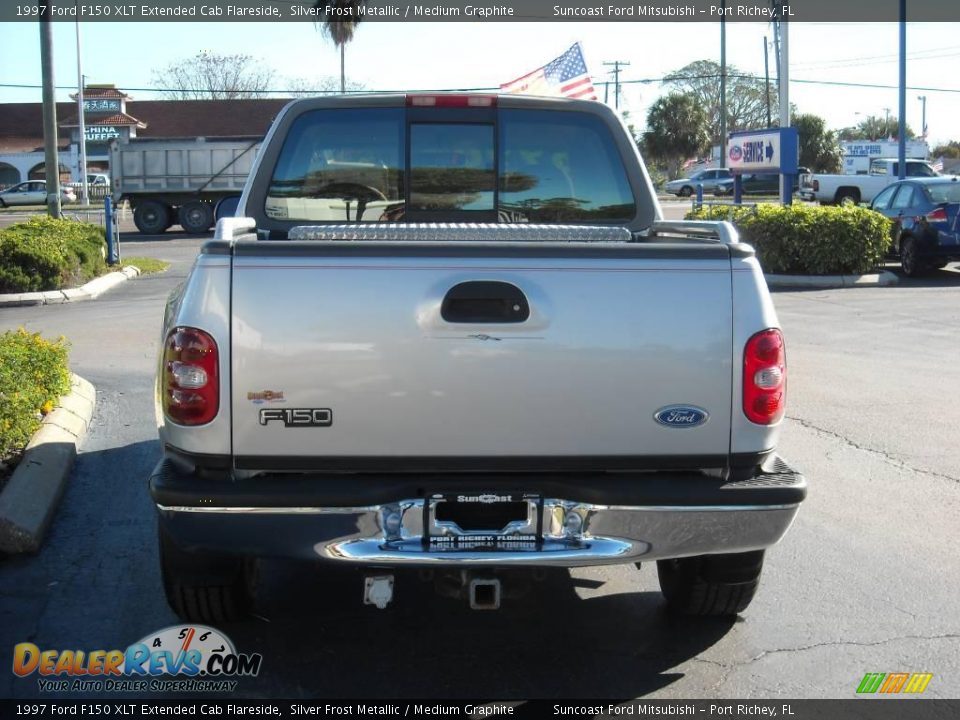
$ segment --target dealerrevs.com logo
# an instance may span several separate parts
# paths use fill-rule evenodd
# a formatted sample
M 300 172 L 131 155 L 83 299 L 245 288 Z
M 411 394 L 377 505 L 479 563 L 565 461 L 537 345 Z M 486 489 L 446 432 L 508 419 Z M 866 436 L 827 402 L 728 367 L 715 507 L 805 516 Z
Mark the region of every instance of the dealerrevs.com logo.
M 262 662 L 262 654 L 238 653 L 230 638 L 214 628 L 200 625 L 169 626 L 147 636 L 123 650 L 42 649 L 33 643 L 19 643 L 13 649 L 13 673 L 23 679 L 36 675 L 40 692 L 143 692 L 147 691 L 194 692 L 231 692 L 236 689 L 239 677 L 255 677 L 259 673 Z

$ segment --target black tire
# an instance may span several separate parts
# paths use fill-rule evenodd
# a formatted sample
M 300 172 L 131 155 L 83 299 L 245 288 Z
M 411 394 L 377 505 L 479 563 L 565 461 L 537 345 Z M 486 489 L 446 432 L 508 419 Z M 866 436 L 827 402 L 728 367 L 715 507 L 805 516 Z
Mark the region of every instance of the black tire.
M 185 232 L 193 234 L 205 233 L 212 225 L 214 221 L 214 215 L 212 206 L 208 203 L 200 201 L 191 201 L 180 207 L 178 215 L 179 223 Z
M 680 197 L 690 197 L 693 193 L 693 188 L 689 186 L 683 186 L 677 194 L 679 198 Z
M 0 199 L 0 208 L 6 208 L 7 206 L 4 200 L 2 199 Z
M 159 547 L 162 579 L 167 601 L 173 611 L 184 621 L 216 625 L 240 620 L 247 616 L 252 608 L 255 582 L 255 560 L 248 558 L 186 551 L 178 547 L 161 525 L 159 529 Z
M 668 611 L 675 614 L 719 617 L 734 616 L 747 608 L 752 600 L 758 587 L 763 564 L 764 550 L 744 553 L 699 556 L 656 562 L 661 590 L 666 600 Z
M 159 234 L 165 232 L 169 226 L 170 218 L 170 212 L 168 206 L 156 201 L 148 200 L 138 204 L 134 211 L 134 222 L 139 231 L 143 234 Z
M 901 239 L 900 248 L 900 260 L 902 269 L 905 275 L 909 277 L 916 277 L 922 274 L 926 267 L 921 260 L 918 253 L 916 239 L 908 236 Z
M 842 189 L 837 191 L 835 198 L 835 203 L 838 205 L 845 205 L 850 204 L 855 205 L 859 205 L 861 198 L 859 192 L 855 189 Z

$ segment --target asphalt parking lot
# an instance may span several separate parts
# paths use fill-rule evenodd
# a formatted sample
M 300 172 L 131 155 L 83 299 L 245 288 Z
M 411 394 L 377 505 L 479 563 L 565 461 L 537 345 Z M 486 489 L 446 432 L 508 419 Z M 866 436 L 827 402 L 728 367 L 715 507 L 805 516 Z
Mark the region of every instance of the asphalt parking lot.
M 350 572 L 320 573 L 313 566 L 275 561 L 264 563 L 256 618 L 225 629 L 240 650 L 264 654 L 261 676 L 241 682 L 237 695 L 255 697 L 594 697 L 598 698 L 851 697 L 865 672 L 932 672 L 926 696 L 960 697 L 960 556 L 955 546 L 960 506 L 960 340 L 960 269 L 953 265 L 926 278 L 890 287 L 774 293 L 774 299 L 788 343 L 789 415 L 779 451 L 809 477 L 810 494 L 786 539 L 769 552 L 760 591 L 751 607 L 735 622 L 671 620 L 664 614 L 654 568 L 614 567 L 553 574 L 496 613 L 476 613 L 409 577 L 401 577 L 391 609 L 382 612 L 360 605 L 361 581 Z M 0 649 L 28 640 L 44 648 L 120 648 L 176 621 L 163 599 L 156 556 L 154 514 L 146 490 L 147 475 L 160 454 L 154 424 L 152 384 L 164 297 L 185 276 L 202 240 L 171 232 L 162 239 L 125 236 L 123 253 L 154 256 L 174 263 L 168 273 L 134 279 L 95 301 L 71 305 L 0 309 L 0 331 L 20 326 L 72 340 L 72 367 L 99 390 L 96 413 L 51 533 L 39 556 L 0 559 Z M 0 697 L 37 697 L 37 682 L 0 672 Z

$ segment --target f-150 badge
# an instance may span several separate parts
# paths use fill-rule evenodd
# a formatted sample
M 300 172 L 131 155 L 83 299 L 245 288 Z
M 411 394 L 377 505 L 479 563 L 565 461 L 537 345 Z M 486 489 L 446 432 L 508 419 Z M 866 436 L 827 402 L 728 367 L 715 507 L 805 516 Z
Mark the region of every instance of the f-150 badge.
M 282 421 L 285 427 L 327 427 L 332 425 L 332 411 L 327 408 L 264 408 L 259 410 L 259 423 L 264 426 L 273 421 Z
M 674 428 L 683 428 L 696 427 L 704 424 L 710 415 L 704 410 L 695 406 L 677 405 L 660 408 L 654 415 L 655 421 L 664 426 Z

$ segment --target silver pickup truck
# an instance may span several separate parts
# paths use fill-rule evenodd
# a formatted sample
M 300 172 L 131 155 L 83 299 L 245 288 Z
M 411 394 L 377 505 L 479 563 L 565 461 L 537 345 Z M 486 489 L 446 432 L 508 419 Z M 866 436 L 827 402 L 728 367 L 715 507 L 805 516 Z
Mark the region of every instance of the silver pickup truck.
M 597 102 L 470 94 L 315 98 L 291 102 L 276 119 L 246 185 L 236 218 L 223 219 L 166 307 L 157 385 L 159 431 L 164 454 L 148 482 L 157 509 L 163 580 L 170 606 L 185 620 L 213 623 L 236 619 L 248 611 L 258 557 L 315 559 L 319 571 L 338 563 L 356 567 L 365 602 L 383 608 L 393 599 L 395 574 L 408 567 L 467 598 L 474 609 L 495 609 L 516 583 L 547 568 L 655 562 L 668 609 L 687 614 L 728 615 L 744 610 L 755 594 L 766 549 L 781 540 L 806 494 L 806 482 L 774 453 L 785 410 L 786 366 L 782 333 L 755 254 L 727 223 L 664 222 L 638 148 L 614 112 Z

